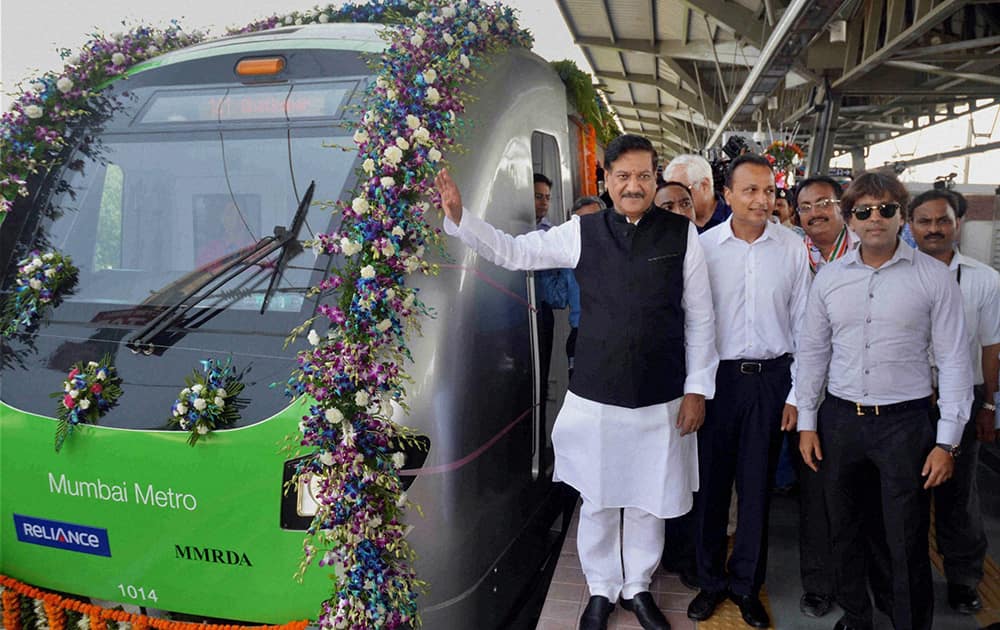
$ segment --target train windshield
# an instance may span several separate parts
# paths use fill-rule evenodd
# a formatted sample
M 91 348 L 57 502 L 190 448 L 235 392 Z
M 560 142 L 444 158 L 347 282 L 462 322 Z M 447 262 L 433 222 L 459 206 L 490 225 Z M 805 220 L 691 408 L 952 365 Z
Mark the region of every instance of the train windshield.
M 206 278 L 222 275 L 227 263 L 243 256 L 278 227 L 291 229 L 297 208 L 313 180 L 317 186 L 297 239 L 303 242 L 334 227 L 339 216 L 329 207 L 354 186 L 357 153 L 344 117 L 364 81 L 360 79 L 277 86 L 130 87 L 108 90 L 107 103 L 62 164 L 24 209 L 16 258 L 34 249 L 68 254 L 79 271 L 74 284 L 32 324 L 0 340 L 3 362 L 2 399 L 13 407 L 50 416 L 52 407 L 48 387 L 33 387 L 32 382 L 60 383 L 74 363 L 112 355 L 121 373 L 130 377 L 129 395 L 101 421 L 105 427 L 162 428 L 164 420 L 149 409 L 169 409 L 177 391 L 160 383 L 179 383 L 206 359 L 233 360 L 239 368 L 251 368 L 245 393 L 249 402 L 240 424 L 252 424 L 275 414 L 288 403 L 277 387 L 293 369 L 296 346 L 284 346 L 289 331 L 311 317 L 317 304 L 306 292 L 328 273 L 329 260 L 292 241 L 276 283 L 269 289 L 281 251 L 271 253 L 214 290 L 195 290 Z M 130 339 L 150 329 L 162 313 L 168 323 L 147 342 L 151 355 L 129 353 Z M 206 295 L 196 306 L 174 319 L 170 306 Z M 12 289 L 14 264 L 3 282 L 4 294 Z
M 160 91 L 115 115 L 128 120 L 111 120 L 105 132 L 72 155 L 62 181 L 50 198 L 51 218 L 41 225 L 40 235 L 50 247 L 70 256 L 80 271 L 78 283 L 65 302 L 85 302 L 127 308 L 171 299 L 162 289 L 197 280 L 275 231 L 276 226 L 290 226 L 295 210 L 310 181 L 316 180 L 315 201 L 338 199 L 352 170 L 354 154 L 329 145 L 352 146 L 344 128 L 315 124 L 315 118 L 335 118 L 353 84 L 333 84 L 292 91 L 289 87 Z M 308 251 L 292 258 L 271 299 L 268 310 L 299 313 L 304 305 L 304 289 L 311 284 L 316 258 Z M 226 309 L 247 310 L 260 309 L 272 270 L 264 263 L 220 291 L 209 303 Z M 312 204 L 298 238 L 305 240 L 330 227 L 331 213 L 321 202 Z

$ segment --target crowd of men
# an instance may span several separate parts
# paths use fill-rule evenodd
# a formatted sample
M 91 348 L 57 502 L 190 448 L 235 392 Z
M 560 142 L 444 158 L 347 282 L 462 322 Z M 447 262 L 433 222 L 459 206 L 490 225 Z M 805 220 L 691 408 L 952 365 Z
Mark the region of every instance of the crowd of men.
M 699 155 L 676 156 L 657 174 L 657 156 L 650 141 L 626 134 L 607 145 L 604 172 L 612 208 L 591 197 L 576 204 L 571 220 L 518 236 L 507 235 L 480 219 L 481 209 L 467 210 L 447 170 L 437 176 L 447 231 L 495 264 L 511 269 L 570 270 L 572 380 L 552 432 L 556 476 L 582 495 L 577 547 L 591 597 L 580 620 L 580 630 L 603 630 L 616 603 L 633 612 L 646 630 L 670 628 L 648 589 L 660 562 L 700 590 L 687 609 L 690 619 L 707 620 L 727 597 L 735 602 L 748 626 L 764 628 L 771 623 L 758 595 L 766 577 L 769 501 L 781 443 L 786 433 L 798 447 L 802 613 L 819 618 L 836 603 L 843 611 L 835 630 L 872 629 L 873 604 L 890 616 L 896 629 L 930 629 L 934 603 L 928 549 L 931 492 L 935 498 L 938 547 L 944 558 L 949 605 L 967 615 L 977 611 L 986 545 L 975 480 L 978 443 L 997 436 L 994 414 L 1000 367 L 1000 274 L 956 249 L 964 204 L 952 193 L 934 190 L 912 199 L 895 176 L 863 173 L 846 190 L 827 176 L 810 177 L 791 190 L 778 192 L 770 163 L 760 155 L 744 154 L 731 161 L 721 195 L 714 190 L 711 166 Z M 546 210 L 551 182 L 535 179 L 536 218 L 542 200 Z M 731 495 L 735 488 L 737 516 L 731 552 L 727 553 Z M 898 238 L 907 222 L 918 249 Z

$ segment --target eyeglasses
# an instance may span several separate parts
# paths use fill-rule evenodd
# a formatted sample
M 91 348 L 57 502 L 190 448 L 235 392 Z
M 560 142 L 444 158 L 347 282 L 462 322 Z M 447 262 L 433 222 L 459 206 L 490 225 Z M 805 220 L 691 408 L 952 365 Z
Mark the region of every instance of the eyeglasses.
M 888 219 L 894 217 L 900 208 L 900 204 L 891 202 L 879 204 L 854 207 L 851 211 L 857 219 L 863 221 L 869 219 L 874 211 L 877 210 L 882 218 Z
M 818 199 L 815 203 L 805 202 L 798 205 L 797 210 L 800 214 L 804 214 L 812 212 L 814 210 L 822 210 L 824 211 L 831 208 L 839 208 L 840 200 L 828 198 Z
M 551 200 L 551 194 L 535 193 L 534 192 L 534 196 L 535 200 Z

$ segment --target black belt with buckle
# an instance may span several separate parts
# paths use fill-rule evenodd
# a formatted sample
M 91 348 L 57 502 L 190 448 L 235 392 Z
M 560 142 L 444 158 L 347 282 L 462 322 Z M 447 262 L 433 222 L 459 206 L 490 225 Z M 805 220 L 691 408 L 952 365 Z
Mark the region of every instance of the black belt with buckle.
M 837 397 L 827 391 L 826 399 L 840 407 L 854 411 L 857 416 L 878 416 L 912 410 L 928 410 L 931 406 L 931 396 L 923 398 L 882 405 L 864 405 Z
M 771 359 L 749 360 L 751 359 L 721 360 L 718 365 L 722 368 L 733 369 L 741 374 L 748 375 L 759 374 L 766 371 L 788 368 L 792 361 L 792 355 L 787 353 L 778 357 Z

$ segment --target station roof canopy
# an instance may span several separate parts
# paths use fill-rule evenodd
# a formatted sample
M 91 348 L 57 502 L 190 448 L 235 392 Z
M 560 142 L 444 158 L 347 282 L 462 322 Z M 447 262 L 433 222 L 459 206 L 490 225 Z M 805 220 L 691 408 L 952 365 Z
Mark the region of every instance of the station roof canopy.
M 758 123 L 766 138 L 793 138 L 807 144 L 819 112 L 825 111 L 834 138 L 826 153 L 865 146 L 1000 101 L 1000 2 L 955 0 L 783 0 L 555 0 L 575 40 L 584 53 L 626 131 L 646 135 L 668 155 L 718 146 L 723 131 L 757 131 Z

